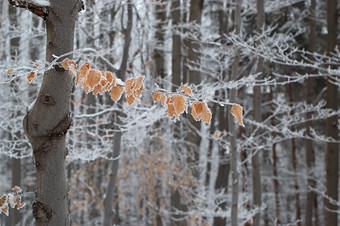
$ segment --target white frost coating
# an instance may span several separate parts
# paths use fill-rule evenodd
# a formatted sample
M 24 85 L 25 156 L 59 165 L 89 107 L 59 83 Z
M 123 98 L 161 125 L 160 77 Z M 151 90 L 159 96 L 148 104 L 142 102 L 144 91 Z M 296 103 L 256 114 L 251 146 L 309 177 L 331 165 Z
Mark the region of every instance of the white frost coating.
M 34 105 L 36 101 L 36 99 L 29 105 L 28 110 L 30 112 L 32 110 Z
M 47 0 L 33 0 L 33 3 L 37 4 L 36 5 L 48 7 L 50 6 L 50 2 Z

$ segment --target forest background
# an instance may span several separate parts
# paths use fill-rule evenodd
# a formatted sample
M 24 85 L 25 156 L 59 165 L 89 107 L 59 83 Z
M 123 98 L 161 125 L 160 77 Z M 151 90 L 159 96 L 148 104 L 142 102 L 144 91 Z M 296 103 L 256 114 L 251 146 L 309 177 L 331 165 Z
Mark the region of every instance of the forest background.
M 297 0 L 196 0 L 158 0 L 86 0 L 80 8 L 75 25 L 73 59 L 79 67 L 88 61 L 94 69 L 113 72 L 120 86 L 125 86 L 126 79 L 144 76 L 142 96 L 130 106 L 124 97 L 114 102 L 108 92 L 96 97 L 91 93 L 86 94 L 80 86 L 73 86 L 69 106 L 73 122 L 66 135 L 67 154 L 65 170 L 69 189 L 69 222 L 74 225 L 208 225 L 338 225 L 340 212 L 339 191 L 339 99 L 340 73 L 338 69 L 340 62 L 337 1 Z M 46 60 L 46 18 L 40 18 L 28 10 L 12 7 L 16 3 L 0 0 L 0 98 L 2 103 L 0 107 L 0 195 L 9 193 L 16 184 L 22 188 L 22 201 L 27 204 L 20 211 L 11 208 L 8 216 L 0 214 L 0 225 L 35 225 L 37 214 L 33 214 L 36 190 L 40 185 L 37 181 L 38 166 L 30 142 L 24 134 L 23 119 L 35 103 L 44 73 L 59 63 L 64 56 L 53 54 L 53 60 Z M 168 107 L 153 101 L 154 94 L 158 92 L 167 96 L 184 95 L 181 84 L 187 84 L 194 94 L 185 97 L 190 109 L 178 118 L 168 116 Z M 191 107 L 195 100 L 206 102 L 212 114 L 210 123 L 196 122 L 191 115 Z M 239 125 L 231 113 L 233 103 L 243 106 L 244 127 Z M 38 8 L 49 10 L 62 0 L 36 1 L 29 1 Z M 56 20 L 67 21 L 63 14 Z

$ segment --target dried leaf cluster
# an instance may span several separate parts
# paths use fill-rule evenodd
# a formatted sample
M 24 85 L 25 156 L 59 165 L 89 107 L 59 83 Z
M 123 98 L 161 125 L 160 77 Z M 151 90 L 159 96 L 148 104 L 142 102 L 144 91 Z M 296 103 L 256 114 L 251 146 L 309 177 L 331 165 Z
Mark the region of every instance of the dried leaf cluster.
M 26 205 L 24 202 L 21 202 L 21 198 L 19 194 L 22 190 L 20 187 L 16 186 L 11 190 L 14 192 L 1 196 L 0 201 L 0 215 L 3 211 L 4 214 L 8 216 L 9 214 L 9 205 L 11 208 L 15 208 L 18 210 L 22 208 Z
M 94 67 L 88 62 L 81 65 L 79 69 L 76 63 L 68 58 L 65 58 L 61 64 L 64 69 L 69 71 L 69 74 L 75 76 L 75 85 L 83 88 L 87 94 L 92 92 L 94 96 L 101 95 L 105 92 L 109 92 L 110 96 L 113 101 L 118 101 L 121 97 L 124 91 L 127 103 L 131 105 L 140 98 L 144 87 L 143 81 L 145 77 L 141 76 L 134 78 L 129 78 L 125 83 L 125 87 L 117 84 L 117 79 L 114 74 L 108 71 L 102 72 Z M 193 94 L 191 89 L 188 85 L 184 84 L 180 86 L 184 94 L 175 94 L 168 96 L 158 91 L 153 94 L 153 98 L 154 102 L 161 101 L 161 105 L 163 106 L 167 105 L 168 109 L 168 116 L 172 118 L 174 116 L 179 120 L 179 116 L 184 112 L 188 113 L 188 107 L 187 96 L 192 96 Z M 206 102 L 194 101 L 191 107 L 192 111 L 191 112 L 192 117 L 197 121 L 202 121 L 210 125 L 212 114 Z M 232 107 L 232 114 L 237 118 L 238 122 L 241 126 L 244 126 L 242 118 L 242 106 L 235 104 Z M 36 79 L 36 72 L 31 72 L 27 77 L 30 83 Z M 8 73 L 12 73 L 12 69 L 8 69 Z

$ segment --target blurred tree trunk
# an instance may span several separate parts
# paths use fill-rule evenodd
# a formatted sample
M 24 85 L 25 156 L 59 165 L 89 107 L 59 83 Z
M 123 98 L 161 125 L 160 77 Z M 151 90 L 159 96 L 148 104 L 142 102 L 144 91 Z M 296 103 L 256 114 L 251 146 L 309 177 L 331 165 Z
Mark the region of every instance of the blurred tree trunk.
M 217 177 L 216 176 L 215 187 L 218 193 L 220 189 L 224 189 L 225 194 L 227 194 L 228 188 L 228 183 L 230 168 L 230 163 L 229 156 L 225 154 L 225 148 L 218 144 L 218 153 L 219 157 Z M 220 9 L 218 13 L 219 27 L 219 34 L 221 38 L 221 44 L 224 45 L 226 41 L 224 35 L 228 34 L 227 33 L 228 23 L 228 5 L 224 6 L 223 3 L 220 3 Z M 218 130 L 222 132 L 223 131 L 228 131 L 228 124 L 226 118 L 230 117 L 230 115 L 226 115 L 225 108 L 224 106 L 214 105 L 218 114 Z M 214 225 L 226 225 L 226 218 L 220 217 L 214 217 Z M 224 90 L 220 90 L 215 96 L 223 100 L 226 98 L 226 94 Z M 227 72 L 226 68 L 222 73 L 222 81 L 225 81 L 226 76 Z M 225 201 L 218 206 L 225 211 L 226 205 Z M 208 163 L 208 169 L 211 168 Z M 215 131 L 211 131 L 212 135 Z
M 35 199 L 33 203 L 33 214 L 36 220 L 36 225 L 70 225 L 69 212 L 68 186 L 66 182 L 65 165 L 65 161 L 67 153 L 65 138 L 66 134 L 71 123 L 69 108 L 69 103 L 72 84 L 72 79 L 68 72 L 58 65 L 53 65 L 50 70 L 45 71 L 40 91 L 36 100 L 32 108 L 27 113 L 23 122 L 25 132 L 33 148 L 37 175 L 37 187 Z M 14 1 L 8 1 L 12 5 L 25 8 L 42 17 L 46 20 L 47 36 L 46 61 L 50 62 L 54 59 L 53 55 L 59 56 L 73 51 L 74 37 L 74 28 L 78 10 L 82 7 L 77 0 L 51 0 L 49 6 L 34 5 L 34 2 L 28 2 L 32 7 L 22 6 Z M 72 59 L 72 53 L 67 56 Z
M 301 226 L 301 210 L 299 194 L 299 188 L 297 176 L 298 172 L 297 171 L 297 166 L 296 147 L 296 142 L 295 138 L 292 138 L 290 139 L 291 143 L 291 157 L 292 167 L 294 174 L 293 178 L 294 180 L 294 186 L 295 206 L 295 211 L 296 219 L 295 219 L 297 223 L 296 224 L 297 226 Z M 287 86 L 287 95 L 289 99 L 289 105 L 291 108 L 292 102 L 293 104 L 292 84 L 289 83 Z M 294 126 L 291 126 L 290 128 L 292 132 L 293 131 L 295 130 Z M 289 114 L 292 116 L 294 114 L 292 110 L 291 109 Z
M 273 182 L 275 198 L 275 225 L 281 224 L 280 223 L 280 208 L 279 189 L 279 183 L 277 169 L 277 160 L 276 147 L 276 143 L 273 143 L 272 145 L 272 149 L 273 169 Z M 274 105 L 273 100 L 274 100 L 273 96 L 274 90 L 273 92 L 273 87 L 270 87 L 270 92 L 269 96 L 271 104 L 270 103 L 270 107 L 272 114 L 274 111 Z M 270 121 L 271 126 L 275 127 L 275 120 L 273 116 Z M 275 136 L 275 132 L 272 132 L 271 136 L 274 141 Z
M 182 58 L 181 49 L 181 39 L 180 35 L 176 34 L 173 31 L 172 36 L 172 86 L 172 91 L 175 92 L 178 87 L 179 87 L 182 80 L 181 73 L 182 72 L 181 67 Z M 171 8 L 172 26 L 175 27 L 180 23 L 181 19 L 180 0 L 173 0 L 172 3 Z
M 238 205 L 239 187 L 238 156 L 237 147 L 236 143 L 237 131 L 235 127 L 235 121 L 234 117 L 228 117 L 229 132 L 231 133 L 230 140 L 231 164 L 232 186 L 231 215 L 231 226 L 238 226 L 238 211 L 239 207 Z M 241 10 L 242 0 L 235 0 L 235 12 L 234 17 L 235 33 L 240 35 L 241 29 Z M 234 56 L 234 60 L 232 65 L 231 80 L 236 80 L 238 76 L 238 72 L 240 56 L 240 51 L 236 46 Z M 234 88 L 230 90 L 230 95 L 229 99 L 231 103 L 235 103 L 236 99 L 236 89 Z
M 261 207 L 261 194 L 262 190 L 261 185 L 261 175 L 260 171 L 259 150 L 252 150 L 252 156 L 251 160 L 252 166 L 253 201 L 253 207 Z M 254 121 L 261 123 L 262 119 L 261 110 L 262 99 L 261 88 L 260 86 L 254 86 L 254 93 Z M 263 0 L 257 0 L 257 31 L 260 35 L 264 28 L 265 23 L 264 2 Z M 259 58 L 257 65 L 256 73 L 261 73 L 260 78 L 262 77 L 263 69 L 263 58 Z M 254 226 L 260 226 L 260 211 L 254 215 Z
M 20 186 L 21 184 L 21 158 L 11 157 L 11 172 L 12 178 L 11 185 L 12 189 L 15 186 Z M 20 53 L 19 52 L 20 37 L 12 37 L 10 40 L 10 56 L 12 61 L 17 63 L 18 57 Z M 14 7 L 9 7 L 8 10 L 9 20 L 11 28 L 11 31 L 13 28 L 13 32 L 18 26 L 18 20 L 17 9 Z M 19 211 L 15 209 L 10 208 L 10 224 L 14 226 L 16 224 L 20 221 L 21 217 L 21 215 Z M 12 93 L 13 92 L 17 92 L 18 90 L 18 84 L 15 83 L 19 81 L 12 80 L 10 84 Z M 9 138 L 14 144 L 15 140 L 21 135 L 18 133 L 13 136 L 10 132 L 9 134 Z M 14 149 L 13 151 L 15 155 L 21 155 L 19 154 L 21 153 Z M 18 117 L 18 113 L 16 112 L 15 111 L 13 117 Z
M 110 226 L 114 224 L 119 224 L 119 218 L 117 212 L 114 216 L 113 208 L 114 196 L 117 184 L 116 185 L 116 181 L 119 163 L 119 158 L 121 150 L 121 144 L 122 132 L 118 132 L 120 128 L 118 127 L 121 123 L 120 119 L 119 118 L 121 113 L 117 112 L 113 114 L 114 128 L 117 131 L 114 136 L 114 143 L 113 158 L 117 158 L 111 162 L 111 170 L 105 198 L 104 201 L 104 213 L 103 226 Z M 127 26 L 124 30 L 125 37 L 123 50 L 123 54 L 121 63 L 120 67 L 118 71 L 118 76 L 121 80 L 125 80 L 125 76 L 129 57 L 129 53 L 131 40 L 131 32 L 133 24 L 133 5 L 130 0 L 128 0 L 127 5 Z M 120 107 L 122 103 L 122 98 L 119 102 Z
M 164 63 L 164 33 L 165 31 L 164 26 L 166 22 L 166 8 L 167 10 L 166 2 L 165 0 L 161 0 L 156 2 L 156 22 L 155 37 L 155 41 L 156 43 L 154 47 L 153 58 L 154 58 L 154 62 L 153 66 L 154 70 L 154 78 L 160 77 L 160 78 L 164 79 L 166 75 L 165 67 Z
M 315 188 L 316 186 L 314 175 L 315 159 L 315 155 L 312 140 L 306 138 L 306 154 L 307 176 L 307 188 L 306 207 L 305 222 L 305 226 L 319 225 L 316 217 L 313 222 L 313 214 L 314 202 L 317 201 L 316 197 L 315 192 L 309 188 Z M 311 0 L 310 11 L 310 17 L 309 22 L 310 31 L 308 43 L 308 52 L 315 52 L 316 25 L 315 23 L 316 15 L 315 11 L 316 9 L 316 0 Z M 315 94 L 314 91 L 315 78 L 307 78 L 306 84 L 307 82 L 305 96 L 306 94 L 306 101 L 308 105 L 312 105 Z M 311 123 L 307 121 L 311 119 L 311 114 L 309 111 L 306 115 L 307 124 L 306 122 L 306 135 L 309 136 L 311 135 L 310 127 Z M 314 209 L 315 213 L 317 213 L 317 209 Z M 311 73 L 314 71 L 310 70 L 308 71 Z
M 338 201 L 339 171 L 339 148 L 337 143 L 332 143 L 327 143 L 326 162 L 326 195 L 333 200 Z M 337 23 L 338 17 L 337 0 L 327 0 L 327 27 L 328 31 L 327 38 L 327 54 L 329 55 L 333 52 L 335 47 L 337 44 Z M 333 84 L 331 74 L 327 79 L 327 102 L 326 107 L 336 111 L 338 107 L 338 102 L 337 85 Z M 328 198 L 325 198 L 325 225 L 333 226 L 338 225 L 338 215 L 336 211 L 338 210 L 338 206 L 332 204 Z M 327 118 L 326 129 L 327 136 L 333 138 L 334 140 L 338 140 L 338 119 L 337 115 Z
M 194 157 L 193 161 L 197 161 L 198 159 L 199 148 L 201 139 L 198 133 L 200 130 L 200 123 L 194 120 L 193 117 L 188 117 L 189 121 L 189 130 L 187 140 L 194 147 L 193 149 L 194 153 Z M 196 67 L 200 65 L 200 45 L 197 40 L 189 39 L 188 42 L 188 64 L 192 65 L 192 66 Z M 203 6 L 203 0 L 199 0 L 195 1 L 190 1 L 190 16 L 189 23 L 195 23 L 198 27 L 201 23 L 201 17 Z M 201 81 L 201 77 L 199 69 L 189 69 L 189 84 L 193 84 L 198 85 Z M 194 175 L 198 176 L 197 170 L 194 170 Z

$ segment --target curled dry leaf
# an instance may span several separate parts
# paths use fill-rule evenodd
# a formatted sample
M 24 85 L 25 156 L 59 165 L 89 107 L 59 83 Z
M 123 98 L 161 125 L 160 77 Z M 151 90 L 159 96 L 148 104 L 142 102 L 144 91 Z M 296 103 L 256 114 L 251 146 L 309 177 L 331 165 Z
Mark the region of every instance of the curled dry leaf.
M 185 95 L 190 96 L 188 95 L 193 95 L 191 88 L 187 85 L 181 85 L 181 89 L 185 92 Z
M 125 93 L 127 100 L 128 104 L 130 105 L 136 100 L 138 100 L 138 98 L 136 97 L 140 96 L 143 88 L 144 87 L 143 82 L 144 77 L 142 76 L 140 76 L 136 78 L 131 78 L 126 81 L 125 84 Z
M 80 73 L 81 79 L 82 79 L 87 76 L 87 74 L 89 71 L 91 67 L 91 64 L 87 62 L 86 62 L 82 65 L 81 66 L 79 71 Z
M 201 120 L 206 123 L 209 124 L 210 124 L 211 119 L 212 115 L 210 110 L 205 102 L 203 102 L 195 101 L 192 105 L 192 117 L 197 121 Z
M 84 86 L 88 86 L 90 88 L 91 92 L 97 84 L 98 85 L 101 80 L 101 74 L 99 70 L 94 69 L 90 69 L 86 78 L 86 82 L 85 80 Z M 84 88 L 85 90 L 85 87 Z
M 241 105 L 237 104 L 233 104 L 231 111 L 232 115 L 237 118 L 239 125 L 243 126 L 244 128 L 243 119 L 243 107 Z
M 171 118 L 172 117 L 175 115 L 177 119 L 179 119 L 179 115 L 183 113 L 184 111 L 187 112 L 187 109 L 188 105 L 186 99 L 184 95 L 174 95 L 167 99 L 168 110 L 168 114 Z
M 158 90 L 153 96 L 153 98 L 154 102 L 158 102 L 156 101 L 161 100 L 161 103 L 163 107 L 166 103 L 167 98 L 165 94 L 161 94 Z
M 8 198 L 7 195 L 3 195 L 2 197 L 1 195 L 0 202 L 0 208 L 6 203 Z
M 7 72 L 7 74 L 10 74 L 15 70 L 11 68 L 11 70 L 10 68 Z
M 68 69 L 72 69 L 77 70 L 77 66 L 75 62 L 74 61 L 69 59 L 70 58 L 65 58 L 62 62 L 62 66 L 65 70 Z
M 104 77 L 108 83 L 114 86 L 116 85 L 116 78 L 111 72 L 107 71 L 103 72 L 102 73 L 102 77 Z
M 121 97 L 124 90 L 124 87 L 120 86 L 116 86 L 112 87 L 110 94 L 112 100 L 114 101 L 118 101 Z
M 29 82 L 30 83 L 32 83 L 35 79 L 36 81 L 36 73 L 35 72 L 31 72 L 27 77 L 27 78 Z

